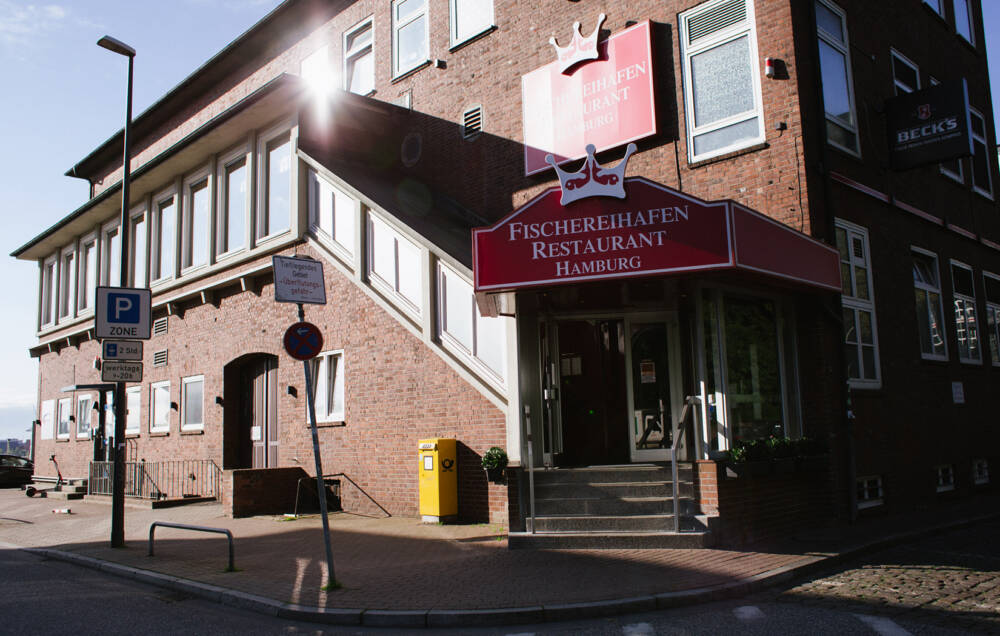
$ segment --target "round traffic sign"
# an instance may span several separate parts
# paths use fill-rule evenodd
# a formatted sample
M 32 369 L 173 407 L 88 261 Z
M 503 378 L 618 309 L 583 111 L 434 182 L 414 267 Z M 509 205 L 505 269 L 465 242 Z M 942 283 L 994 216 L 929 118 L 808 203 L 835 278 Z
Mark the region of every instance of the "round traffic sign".
M 286 331 L 283 338 L 284 346 L 289 355 L 298 360 L 308 360 L 319 354 L 323 345 L 323 338 L 317 326 L 307 322 L 297 322 L 290 326 Z

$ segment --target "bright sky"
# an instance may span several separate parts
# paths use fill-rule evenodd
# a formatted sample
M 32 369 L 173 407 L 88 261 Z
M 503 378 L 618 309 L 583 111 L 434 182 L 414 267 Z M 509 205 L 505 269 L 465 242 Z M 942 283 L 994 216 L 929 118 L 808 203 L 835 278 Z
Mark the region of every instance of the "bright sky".
M 0 437 L 27 437 L 36 399 L 37 365 L 26 352 L 35 342 L 38 265 L 9 258 L 8 254 L 85 202 L 87 195 L 86 181 L 63 176 L 64 172 L 122 127 L 127 60 L 95 45 L 100 36 L 108 34 L 135 47 L 134 114 L 138 114 L 280 3 L 280 0 L 94 0 L 48 4 L 16 0 L 0 0 L 0 68 L 4 68 L 4 89 L 0 105 L 0 136 L 8 151 L 0 154 L 0 214 L 4 220 L 0 246 L 0 281 L 4 281 L 3 310 L 0 314 Z M 983 1 L 990 60 L 998 60 L 997 42 L 1000 29 L 1000 1 Z M 991 67 L 992 86 L 1000 86 L 1000 79 Z M 994 99 L 995 121 L 998 106 Z

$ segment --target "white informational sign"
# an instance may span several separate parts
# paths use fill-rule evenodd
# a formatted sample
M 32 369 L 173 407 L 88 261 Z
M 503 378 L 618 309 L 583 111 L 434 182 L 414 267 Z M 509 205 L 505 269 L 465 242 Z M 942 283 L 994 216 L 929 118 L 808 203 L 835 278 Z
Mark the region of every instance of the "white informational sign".
M 102 359 L 106 361 L 109 360 L 142 360 L 143 354 L 143 344 L 141 340 L 132 341 L 126 340 L 106 340 L 102 342 Z
M 275 288 L 275 302 L 326 304 L 325 286 L 322 263 L 312 259 L 278 256 L 272 256 Z
M 952 382 L 952 395 L 954 404 L 965 404 L 964 390 L 964 386 L 962 382 L 958 381 L 959 382 Z
M 142 377 L 143 366 L 142 362 L 105 360 L 102 364 L 101 369 L 102 382 L 142 382 Z
M 119 288 L 98 286 L 96 290 L 95 316 L 96 320 L 96 338 L 149 339 L 151 330 L 151 291 L 147 288 Z
M 55 400 L 46 400 L 42 402 L 40 417 L 40 439 L 45 440 L 53 439 L 54 431 L 53 425 L 54 421 Z

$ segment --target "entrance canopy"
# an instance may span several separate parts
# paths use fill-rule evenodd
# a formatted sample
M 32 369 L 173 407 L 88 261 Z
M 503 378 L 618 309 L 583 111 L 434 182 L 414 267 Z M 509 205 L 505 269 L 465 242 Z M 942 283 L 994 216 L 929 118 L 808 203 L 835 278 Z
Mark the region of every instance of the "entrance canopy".
M 529 287 L 706 270 L 749 270 L 832 291 L 840 291 L 839 253 L 833 248 L 732 201 L 706 202 L 638 176 L 625 179 L 625 200 L 603 197 L 588 198 L 562 206 L 560 187 L 550 188 L 493 226 L 473 229 L 473 265 L 476 292 L 506 291 Z

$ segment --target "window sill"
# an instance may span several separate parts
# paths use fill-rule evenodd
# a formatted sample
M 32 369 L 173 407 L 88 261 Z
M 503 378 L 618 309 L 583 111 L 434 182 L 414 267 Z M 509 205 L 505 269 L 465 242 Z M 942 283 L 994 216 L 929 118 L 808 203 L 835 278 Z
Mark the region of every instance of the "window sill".
M 390 82 L 391 84 L 395 84 L 410 77 L 420 71 L 430 66 L 432 61 L 429 59 L 392 78 Z
M 55 441 L 57 443 L 67 443 L 71 440 L 67 437 L 63 437 L 65 438 L 56 438 Z
M 984 190 L 975 186 L 971 189 L 977 194 L 988 200 L 992 202 L 994 199 L 992 193 Z
M 921 354 L 921 362 L 944 364 L 950 362 L 950 357 L 929 357 Z
M 125 437 L 125 439 L 136 439 L 140 437 L 140 433 L 134 432 L 126 432 Z
M 883 505 L 883 499 L 875 499 L 877 500 L 861 501 L 857 502 L 857 509 L 860 510 L 873 508 L 878 507 Z
M 688 168 L 692 170 L 724 161 L 743 155 L 748 154 L 769 148 L 770 144 L 766 141 L 736 150 L 714 157 L 693 162 L 689 162 Z
M 461 49 L 468 45 L 473 43 L 487 36 L 497 30 L 497 25 L 491 25 L 482 31 L 465 39 L 463 41 L 451 44 L 448 50 L 450 53 Z
M 148 435 L 150 437 L 166 437 L 170 435 L 169 431 L 150 431 Z
M 188 430 L 182 429 L 180 432 L 181 435 L 203 435 L 205 431 L 201 428 L 196 429 L 186 429 Z
M 343 420 L 333 420 L 335 421 L 317 422 L 316 425 L 317 429 L 322 428 L 329 428 L 346 427 L 347 423 Z

